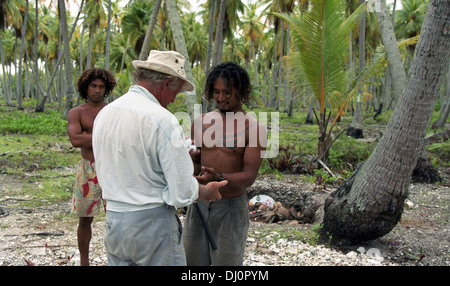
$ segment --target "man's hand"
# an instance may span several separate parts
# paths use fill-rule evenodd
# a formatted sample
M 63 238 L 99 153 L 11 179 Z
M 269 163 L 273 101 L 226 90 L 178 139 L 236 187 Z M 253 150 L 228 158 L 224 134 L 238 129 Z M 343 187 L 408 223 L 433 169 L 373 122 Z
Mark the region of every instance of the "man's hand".
M 200 184 L 208 184 L 206 183 L 217 181 L 217 174 L 214 168 L 210 168 L 203 166 L 201 168 L 201 176 L 197 176 L 195 177 Z
M 197 201 L 200 201 L 213 202 L 221 199 L 222 197 L 218 189 L 224 186 L 229 182 L 225 180 L 224 181 L 218 182 L 214 181 L 209 183 L 205 185 L 199 184 L 199 195 Z

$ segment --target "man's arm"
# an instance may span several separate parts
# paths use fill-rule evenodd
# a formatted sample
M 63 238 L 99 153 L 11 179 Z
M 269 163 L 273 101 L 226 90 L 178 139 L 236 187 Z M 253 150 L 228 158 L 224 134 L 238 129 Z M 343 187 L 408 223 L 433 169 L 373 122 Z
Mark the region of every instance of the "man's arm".
M 71 109 L 68 114 L 68 135 L 73 147 L 78 148 L 92 148 L 92 135 L 85 132 L 83 132 L 81 124 L 81 118 L 80 111 L 76 109 Z
M 228 182 L 227 186 L 231 188 L 240 188 L 244 187 L 245 188 L 249 187 L 253 184 L 257 177 L 258 173 L 262 160 L 261 155 L 260 148 L 254 148 L 246 147 L 244 155 L 244 164 L 243 168 L 241 172 L 233 173 L 223 173 L 221 179 L 229 181 Z M 215 180 L 219 180 L 219 174 L 215 174 Z

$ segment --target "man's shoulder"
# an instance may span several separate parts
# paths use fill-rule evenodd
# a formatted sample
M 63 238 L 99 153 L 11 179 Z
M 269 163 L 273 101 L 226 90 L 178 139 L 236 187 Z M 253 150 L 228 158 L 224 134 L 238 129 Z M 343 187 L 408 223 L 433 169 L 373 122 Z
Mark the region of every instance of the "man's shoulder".
M 87 105 L 87 103 L 83 103 L 83 104 L 78 105 L 74 107 L 71 109 L 69 110 L 72 111 L 79 111 L 85 109 Z
M 86 105 L 88 104 L 84 103 L 83 104 L 76 106 L 70 109 L 68 113 L 68 116 L 78 115 L 82 113 L 85 109 L 86 111 Z

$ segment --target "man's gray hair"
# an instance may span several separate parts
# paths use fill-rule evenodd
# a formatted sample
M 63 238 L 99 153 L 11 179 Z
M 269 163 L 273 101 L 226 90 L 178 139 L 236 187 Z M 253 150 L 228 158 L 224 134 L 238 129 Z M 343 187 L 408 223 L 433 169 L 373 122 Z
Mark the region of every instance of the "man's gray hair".
M 140 81 L 146 81 L 153 85 L 161 84 L 164 80 L 169 79 L 173 79 L 170 84 L 169 86 L 173 91 L 178 86 L 180 79 L 178 77 L 159 72 L 152 70 L 141 68 L 137 68 L 133 73 L 134 82 L 136 83 Z

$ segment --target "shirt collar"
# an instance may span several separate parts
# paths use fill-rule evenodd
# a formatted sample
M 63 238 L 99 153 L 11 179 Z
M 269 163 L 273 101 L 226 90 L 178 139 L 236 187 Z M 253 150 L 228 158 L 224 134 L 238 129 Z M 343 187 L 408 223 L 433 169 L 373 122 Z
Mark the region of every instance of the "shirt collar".
M 139 85 L 132 85 L 129 90 L 130 91 L 138 92 L 139 93 L 143 94 L 147 97 L 152 101 L 157 104 L 160 105 L 159 101 L 155 98 L 153 94 L 152 94 L 145 88 Z

